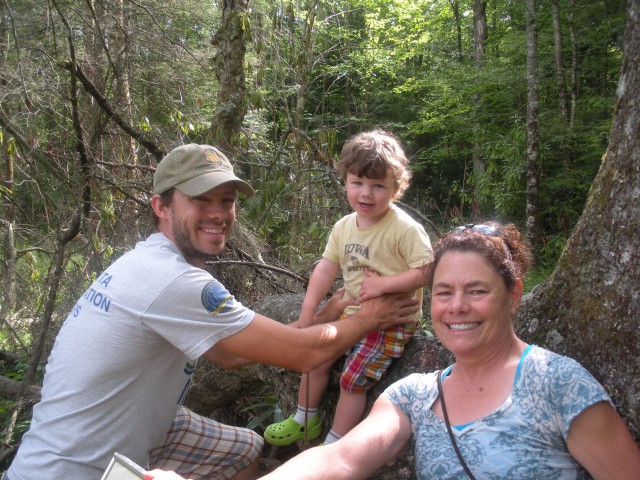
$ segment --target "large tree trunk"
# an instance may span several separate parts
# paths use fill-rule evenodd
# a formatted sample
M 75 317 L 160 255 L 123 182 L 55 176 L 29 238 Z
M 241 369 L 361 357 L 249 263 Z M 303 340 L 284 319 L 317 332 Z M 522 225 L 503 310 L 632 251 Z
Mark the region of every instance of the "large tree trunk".
M 640 439 L 640 340 L 640 296 L 638 286 L 640 275 L 640 135 L 640 103 L 636 94 L 640 91 L 640 0 L 629 0 L 624 45 L 624 55 L 610 140 L 599 172 L 592 186 L 585 209 L 558 263 L 554 274 L 526 300 L 520 314 L 519 333 L 525 340 L 542 345 L 580 361 L 607 389 L 636 438 Z

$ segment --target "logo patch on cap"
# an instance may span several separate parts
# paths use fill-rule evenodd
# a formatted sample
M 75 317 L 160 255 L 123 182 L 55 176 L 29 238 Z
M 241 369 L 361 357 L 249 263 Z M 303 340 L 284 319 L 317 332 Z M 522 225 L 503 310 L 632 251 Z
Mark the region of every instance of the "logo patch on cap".
M 211 282 L 204 286 L 201 295 L 201 300 L 204 307 L 211 315 L 215 315 L 226 312 L 232 309 L 235 301 L 234 297 L 218 282 Z
M 206 158 L 208 162 L 216 166 L 221 166 L 230 167 L 230 164 L 226 158 L 219 154 L 219 152 L 214 149 L 206 149 L 204 153 Z

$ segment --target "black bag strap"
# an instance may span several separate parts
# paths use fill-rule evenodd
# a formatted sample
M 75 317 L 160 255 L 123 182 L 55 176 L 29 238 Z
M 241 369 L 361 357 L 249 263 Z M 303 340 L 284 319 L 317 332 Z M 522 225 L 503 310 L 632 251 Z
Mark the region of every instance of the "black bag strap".
M 446 407 L 445 402 L 441 378 L 442 372 L 440 369 L 437 374 L 437 379 L 438 397 L 440 400 L 447 430 L 452 444 L 456 454 L 464 470 L 468 476 L 471 480 L 475 480 L 475 478 L 469 469 L 465 461 L 464 460 L 455 440 L 451 427 Z

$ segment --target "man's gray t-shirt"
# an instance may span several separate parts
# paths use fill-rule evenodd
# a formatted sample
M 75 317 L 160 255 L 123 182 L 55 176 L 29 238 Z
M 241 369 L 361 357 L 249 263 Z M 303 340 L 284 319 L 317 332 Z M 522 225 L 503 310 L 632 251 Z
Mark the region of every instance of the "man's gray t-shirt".
M 157 232 L 124 255 L 97 278 L 75 305 L 60 330 L 47 365 L 41 400 L 34 408 L 32 424 L 7 475 L 13 480 L 29 480 L 39 477 L 73 480 L 99 479 L 116 450 L 142 465 L 146 464 L 148 451 L 162 441 L 188 388 L 197 358 L 219 341 L 245 328 L 253 319 L 254 313 L 239 303 L 207 272 L 188 264 L 173 242 Z

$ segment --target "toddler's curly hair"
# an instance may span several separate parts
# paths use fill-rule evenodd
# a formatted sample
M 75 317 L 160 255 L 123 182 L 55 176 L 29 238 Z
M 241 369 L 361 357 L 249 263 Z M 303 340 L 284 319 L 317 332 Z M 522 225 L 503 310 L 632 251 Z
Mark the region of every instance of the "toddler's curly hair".
M 357 134 L 349 138 L 343 147 L 336 169 L 344 182 L 348 173 L 361 177 L 372 179 L 382 179 L 386 177 L 387 172 L 391 172 L 394 179 L 395 191 L 394 200 L 401 198 L 410 184 L 412 173 L 409 167 L 409 161 L 398 139 L 391 133 L 378 128 L 374 130 Z

